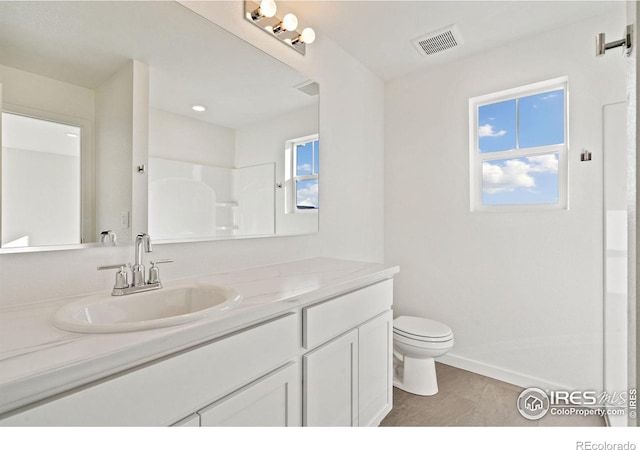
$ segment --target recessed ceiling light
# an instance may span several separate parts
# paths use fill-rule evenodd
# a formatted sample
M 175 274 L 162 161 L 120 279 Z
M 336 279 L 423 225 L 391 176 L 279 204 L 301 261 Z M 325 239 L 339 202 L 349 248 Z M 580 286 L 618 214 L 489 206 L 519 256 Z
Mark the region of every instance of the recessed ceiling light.
M 79 135 L 75 133 L 69 132 L 68 133 L 67 131 L 66 136 L 73 138 L 75 138 L 79 137 Z
M 191 109 L 197 112 L 202 112 L 206 111 L 207 107 L 203 105 L 199 105 L 195 104 L 196 105 L 192 105 Z

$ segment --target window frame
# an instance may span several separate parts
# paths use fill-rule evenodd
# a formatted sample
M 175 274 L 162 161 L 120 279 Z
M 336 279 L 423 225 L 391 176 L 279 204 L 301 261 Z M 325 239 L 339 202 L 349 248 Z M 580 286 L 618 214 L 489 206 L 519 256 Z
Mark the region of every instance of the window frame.
M 475 97 L 469 98 L 469 145 L 470 167 L 470 211 L 529 211 L 552 210 L 569 210 L 568 185 L 569 181 L 568 166 L 569 140 L 569 92 L 568 77 L 564 76 L 552 79 Z M 564 89 L 564 143 L 526 148 L 519 148 L 502 151 L 479 153 L 479 108 L 487 105 L 531 96 L 558 90 Z M 498 160 L 513 159 L 551 154 L 558 153 L 558 202 L 550 204 L 521 204 L 483 205 L 483 163 Z M 516 133 L 519 134 L 519 112 L 516 106 Z
M 285 183 L 286 199 L 286 213 L 303 214 L 317 214 L 319 210 L 319 204 L 317 208 L 301 209 L 297 208 L 297 181 L 315 180 L 319 183 L 319 166 L 317 169 L 317 174 L 302 175 L 296 176 L 297 157 L 296 147 L 310 142 L 319 141 L 319 133 L 315 133 L 286 141 L 285 155 L 286 169 Z

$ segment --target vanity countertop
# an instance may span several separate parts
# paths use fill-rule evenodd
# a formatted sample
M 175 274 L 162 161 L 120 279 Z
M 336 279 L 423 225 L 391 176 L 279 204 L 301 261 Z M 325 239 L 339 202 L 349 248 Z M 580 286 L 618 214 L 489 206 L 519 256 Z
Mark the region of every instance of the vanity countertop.
M 0 309 L 0 414 L 65 391 L 213 339 L 295 308 L 326 299 L 391 277 L 399 271 L 398 266 L 323 258 L 315 258 L 163 283 L 167 287 L 196 282 L 218 284 L 234 288 L 242 294 L 243 300 L 237 307 L 218 316 L 182 325 L 137 332 L 98 334 L 84 334 L 62 331 L 51 325 L 51 318 L 57 309 L 78 297 L 59 299 Z

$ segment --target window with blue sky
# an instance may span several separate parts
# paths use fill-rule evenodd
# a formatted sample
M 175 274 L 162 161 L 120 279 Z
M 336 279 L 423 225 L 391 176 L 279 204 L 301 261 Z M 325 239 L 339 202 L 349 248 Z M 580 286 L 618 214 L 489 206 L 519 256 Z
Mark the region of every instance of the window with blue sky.
M 475 144 L 472 149 L 472 175 L 481 190 L 473 201 L 481 202 L 478 209 L 489 206 L 526 205 L 558 205 L 566 203 L 561 197 L 567 191 L 563 183 L 567 178 L 560 173 L 566 153 L 566 89 L 563 83 L 556 82 L 546 90 L 540 88 L 540 84 L 509 91 L 514 94 L 495 93 L 496 102 L 492 102 L 485 96 L 469 103 L 475 112 Z
M 295 145 L 295 160 L 294 171 L 295 193 L 295 205 L 297 210 L 315 210 L 319 209 L 318 192 L 319 158 L 319 140 L 316 138 L 305 142 L 301 142 Z

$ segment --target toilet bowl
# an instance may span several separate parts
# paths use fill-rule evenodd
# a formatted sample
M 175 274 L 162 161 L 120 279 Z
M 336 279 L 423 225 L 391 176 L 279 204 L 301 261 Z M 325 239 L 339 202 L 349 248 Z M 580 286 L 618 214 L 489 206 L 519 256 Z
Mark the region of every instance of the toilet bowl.
M 394 386 L 413 394 L 426 396 L 436 394 L 438 390 L 434 358 L 444 355 L 453 347 L 454 341 L 452 330 L 446 325 L 436 321 L 420 317 L 400 316 L 393 320 L 394 372 Z

